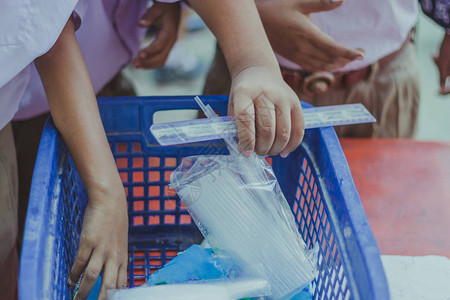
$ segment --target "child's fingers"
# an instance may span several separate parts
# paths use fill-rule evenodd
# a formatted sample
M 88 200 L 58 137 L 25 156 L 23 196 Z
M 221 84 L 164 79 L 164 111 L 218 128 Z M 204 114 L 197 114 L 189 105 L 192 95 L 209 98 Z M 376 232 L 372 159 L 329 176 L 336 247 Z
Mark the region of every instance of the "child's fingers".
M 149 8 L 141 18 L 139 22 L 138 21 L 139 26 L 144 27 L 148 27 L 161 17 L 162 11 L 159 6 L 160 5 L 153 5 L 153 6 Z
M 276 115 L 276 132 L 274 141 L 272 146 L 268 153 L 270 155 L 276 155 L 282 151 L 287 145 L 289 141 L 291 133 L 291 116 L 290 107 L 285 106 L 283 107 L 277 108 Z
M 308 19 L 304 17 L 297 19 L 297 23 L 292 26 L 296 35 L 300 32 L 303 38 L 293 42 L 289 41 L 289 47 L 282 47 L 278 50 L 283 56 L 300 65 L 309 71 L 327 71 L 331 70 L 336 66 L 341 67 L 354 60 L 359 60 L 364 58 L 364 50 L 360 49 L 351 49 L 342 44 L 336 42 L 329 36 L 323 32 Z M 293 34 L 288 31 L 286 34 Z
M 281 151 L 280 155 L 284 158 L 286 157 L 299 146 L 303 138 L 304 134 L 305 125 L 302 110 L 299 103 L 298 106 L 294 107 L 291 112 L 291 133 L 289 141 L 285 148 Z
M 163 38 L 161 34 L 159 31 L 155 38 L 150 45 L 140 50 L 136 59 L 137 63 L 142 64 L 152 59 L 161 53 L 167 53 L 167 55 L 169 51 L 171 46 L 168 45 L 164 40 L 164 35 Z
M 117 264 L 110 261 L 107 261 L 103 270 L 102 277 L 102 282 L 100 292 L 98 298 L 98 300 L 106 300 L 107 298 L 107 291 L 111 289 L 115 289 L 117 286 L 118 271 L 119 267 Z
M 118 273 L 117 281 L 116 285 L 118 289 L 122 289 L 126 288 L 127 284 L 127 264 L 126 262 L 120 266 Z
M 340 59 L 346 59 L 350 61 L 357 59 L 363 59 L 365 52 L 365 50 L 361 48 L 353 49 L 335 41 L 329 36 L 323 32 L 317 27 L 310 22 L 303 24 L 308 40 L 308 44 L 311 44 L 315 50 L 319 53 L 326 59 L 326 57 L 332 57 Z
M 162 27 L 151 44 L 147 49 L 146 54 L 149 56 L 162 52 L 166 52 L 168 53 L 170 49 L 171 49 L 177 38 L 176 33 L 165 27 Z
M 75 286 L 75 285 L 78 281 L 82 273 L 89 262 L 93 249 L 91 247 L 87 247 L 85 243 L 81 242 L 80 243 L 79 248 L 73 265 L 71 271 L 69 275 L 69 285 L 71 286 Z
M 144 59 L 140 58 L 134 60 L 133 63 L 136 68 L 151 69 L 163 67 L 165 63 L 169 54 L 168 51 L 166 52 L 162 52 L 152 56 Z
M 344 1 L 313 0 L 306 1 L 304 0 L 300 0 L 302 1 L 297 1 L 297 8 L 298 8 L 300 12 L 307 14 L 332 10 L 335 9 L 341 5 Z
M 177 38 L 176 31 L 171 30 L 168 28 L 162 27 L 151 44 L 147 47 L 143 49 L 139 52 L 138 57 L 135 59 L 134 64 L 137 68 L 146 68 L 144 69 L 157 68 L 162 67 L 165 63 L 172 48 Z
M 319 49 L 320 49 L 326 53 L 335 57 L 347 59 L 351 61 L 356 60 L 362 60 L 365 54 L 365 50 L 361 48 L 357 48 L 355 49 L 349 48 L 342 44 L 335 42 L 333 39 L 326 35 L 321 35 L 311 42 Z
M 140 50 L 137 58 L 143 60 L 148 59 L 158 54 L 167 50 L 168 46 L 167 47 L 163 41 L 162 43 L 159 37 L 159 33 L 149 46 Z
M 103 255 L 98 252 L 100 251 L 94 251 L 90 259 L 88 266 L 87 266 L 77 294 L 75 300 L 82 300 L 87 299 L 92 288 L 97 280 L 97 279 L 101 272 L 104 261 Z
M 266 155 L 272 147 L 275 138 L 276 120 L 275 107 L 272 101 L 264 94 L 262 94 L 256 98 L 254 102 L 255 110 L 256 134 L 255 152 L 260 155 Z
M 302 57 L 307 57 L 308 59 L 303 61 L 302 66 L 304 69 L 313 72 L 331 71 L 337 69 L 346 65 L 352 61 L 345 58 L 334 57 L 328 56 L 326 60 L 319 55 L 324 53 L 319 49 L 311 48 L 304 47 L 304 52 L 306 53 L 301 53 L 297 54 L 299 61 Z
M 251 99 L 247 97 L 238 95 L 233 97 L 233 106 L 234 110 L 233 114 L 235 118 L 236 124 L 238 131 L 238 136 L 239 140 L 238 149 L 244 156 L 249 157 L 254 150 L 255 146 L 255 113 L 253 103 Z

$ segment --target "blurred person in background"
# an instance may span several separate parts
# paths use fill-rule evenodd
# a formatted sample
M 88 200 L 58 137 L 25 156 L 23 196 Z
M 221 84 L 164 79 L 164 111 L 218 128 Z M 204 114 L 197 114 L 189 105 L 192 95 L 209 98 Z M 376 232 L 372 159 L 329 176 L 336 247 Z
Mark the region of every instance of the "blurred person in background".
M 419 4 L 417 0 L 382 0 L 378 1 L 364 0 L 321 0 L 256 0 L 257 5 L 272 47 L 276 53 L 285 80 L 295 91 L 300 99 L 317 106 L 351 103 L 363 103 L 377 119 L 377 123 L 337 127 L 336 131 L 340 136 L 363 137 L 386 137 L 413 138 L 416 127 L 420 95 L 419 90 L 419 71 L 414 42 L 414 34 L 419 12 Z M 423 11 L 446 30 L 439 53 L 435 58 L 440 74 L 440 95 L 448 94 L 450 90 L 446 81 L 450 73 L 450 0 L 420 0 Z M 227 94 L 230 86 L 229 76 L 219 46 L 203 89 L 205 94 Z

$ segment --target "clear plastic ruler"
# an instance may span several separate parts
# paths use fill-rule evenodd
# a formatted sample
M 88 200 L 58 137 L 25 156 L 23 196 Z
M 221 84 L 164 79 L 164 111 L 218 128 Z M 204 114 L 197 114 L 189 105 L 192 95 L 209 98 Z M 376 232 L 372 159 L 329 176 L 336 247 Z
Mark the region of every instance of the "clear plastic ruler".
M 151 126 L 150 131 L 156 139 L 161 145 L 173 145 L 204 141 L 220 139 L 220 138 L 237 136 L 237 130 L 234 118 L 229 115 L 224 117 L 218 117 L 157 124 Z M 303 113 L 305 121 L 305 129 L 344 125 L 376 122 L 376 120 L 366 108 L 361 104 L 345 104 L 341 105 L 317 107 L 303 109 Z

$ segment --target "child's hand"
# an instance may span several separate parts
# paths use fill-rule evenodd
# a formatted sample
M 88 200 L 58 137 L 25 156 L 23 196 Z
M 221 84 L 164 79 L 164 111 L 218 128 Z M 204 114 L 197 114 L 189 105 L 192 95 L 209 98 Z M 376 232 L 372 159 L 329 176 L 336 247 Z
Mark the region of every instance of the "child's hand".
M 310 20 L 309 15 L 313 13 L 327 11 L 338 8 L 345 1 L 299 0 L 285 0 L 271 1 L 259 0 L 256 1 L 261 18 L 272 46 L 275 52 L 295 63 L 302 66 L 304 70 L 313 72 L 326 71 L 331 71 L 342 67 L 355 60 L 359 60 L 363 59 L 364 53 L 364 49 L 351 49 L 335 41 L 329 36 L 322 31 Z
M 279 72 L 263 67 L 250 67 L 240 72 L 233 78 L 228 112 L 235 117 L 238 130 L 239 142 L 239 151 L 248 158 L 254 150 L 258 155 L 275 155 L 279 153 L 285 157 L 299 146 L 304 134 L 304 121 L 301 106 L 298 98 L 283 80 Z
M 152 25 L 157 27 L 158 31 L 155 38 L 149 46 L 139 51 L 138 57 L 133 60 L 133 63 L 136 68 L 140 68 L 149 69 L 162 67 L 165 63 L 172 48 L 177 39 L 180 19 L 180 13 L 181 7 L 179 3 L 167 3 L 155 2 L 146 12 L 139 22 L 139 26 L 147 28 Z
M 69 284 L 73 286 L 78 280 L 85 268 L 86 270 L 77 294 L 76 299 L 86 299 L 95 283 L 102 270 L 102 281 L 101 290 L 98 299 L 107 299 L 107 290 L 127 287 L 128 233 L 128 218 L 126 200 L 122 185 L 114 190 L 108 191 L 105 195 L 90 197 L 85 213 L 78 251 L 76 258 L 69 277 Z

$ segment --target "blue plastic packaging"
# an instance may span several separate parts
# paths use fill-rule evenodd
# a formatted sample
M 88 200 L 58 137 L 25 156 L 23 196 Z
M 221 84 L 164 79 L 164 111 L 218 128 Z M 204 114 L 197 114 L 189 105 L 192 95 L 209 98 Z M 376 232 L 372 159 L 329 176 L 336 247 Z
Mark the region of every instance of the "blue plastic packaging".
M 315 243 L 319 243 L 318 264 L 319 274 L 312 283 L 311 290 L 315 298 L 360 299 L 389 299 L 387 283 L 377 246 L 363 209 L 338 139 L 332 128 L 307 130 L 301 146 L 284 160 L 278 156 L 268 158 L 284 194 L 293 212 L 299 231 L 309 248 Z M 129 219 L 129 286 L 134 287 L 144 284 L 149 274 L 160 268 L 180 251 L 187 249 L 190 245 L 201 242 L 202 237 L 175 193 L 168 187 L 170 174 L 181 162 L 182 157 L 205 154 L 226 154 L 226 148 L 221 141 L 166 147 L 159 147 L 149 131 L 155 112 L 163 110 L 186 109 L 199 109 L 192 96 L 175 97 L 111 98 L 98 99 L 103 123 L 127 193 Z M 21 257 L 19 288 L 19 299 L 71 299 L 73 291 L 67 284 L 67 277 L 75 257 L 87 196 L 75 167 L 52 121 L 49 121 L 43 132 L 32 184 Z M 227 115 L 227 96 L 204 96 L 203 100 L 222 115 Z
M 98 278 L 98 279 L 94 285 L 87 299 L 88 300 L 97 300 L 98 297 L 100 293 L 101 287 L 101 282 L 102 278 L 101 274 Z
M 199 245 L 194 245 L 180 253 L 173 259 L 169 262 L 161 269 L 150 275 L 147 282 L 148 285 L 153 285 L 179 283 L 183 283 L 198 280 L 207 280 L 225 278 L 234 278 L 238 276 L 239 272 L 231 259 L 226 257 L 219 258 L 213 254 L 213 250 L 210 248 L 204 248 Z

